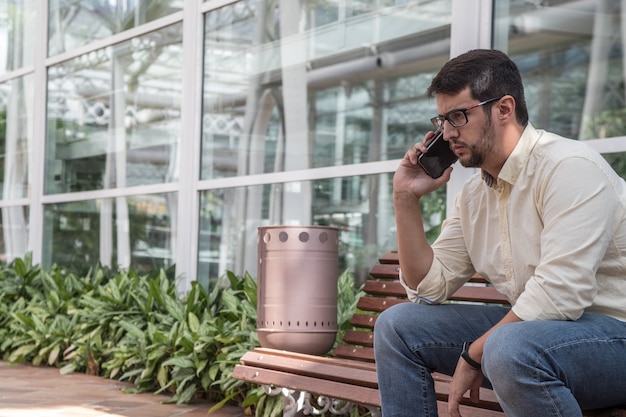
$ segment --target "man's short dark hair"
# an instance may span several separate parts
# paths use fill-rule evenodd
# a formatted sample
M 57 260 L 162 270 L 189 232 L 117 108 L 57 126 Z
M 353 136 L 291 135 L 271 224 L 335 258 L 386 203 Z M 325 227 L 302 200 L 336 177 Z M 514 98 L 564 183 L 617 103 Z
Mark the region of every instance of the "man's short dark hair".
M 454 58 L 446 63 L 435 77 L 427 91 L 427 96 L 432 98 L 435 94 L 456 95 L 469 86 L 471 98 L 482 101 L 510 94 L 516 101 L 516 117 L 519 124 L 524 127 L 528 122 L 528 113 L 521 76 L 517 65 L 502 51 L 487 49 L 478 49 L 469 51 Z

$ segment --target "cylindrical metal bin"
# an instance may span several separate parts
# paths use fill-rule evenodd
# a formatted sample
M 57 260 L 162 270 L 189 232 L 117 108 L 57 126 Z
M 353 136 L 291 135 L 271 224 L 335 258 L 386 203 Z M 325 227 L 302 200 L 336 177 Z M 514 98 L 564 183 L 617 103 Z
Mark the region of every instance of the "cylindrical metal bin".
M 337 228 L 318 226 L 270 226 L 258 228 L 258 281 L 257 332 L 261 346 L 265 347 L 312 354 L 324 354 L 332 348 L 337 334 L 337 291 L 338 269 L 338 232 Z

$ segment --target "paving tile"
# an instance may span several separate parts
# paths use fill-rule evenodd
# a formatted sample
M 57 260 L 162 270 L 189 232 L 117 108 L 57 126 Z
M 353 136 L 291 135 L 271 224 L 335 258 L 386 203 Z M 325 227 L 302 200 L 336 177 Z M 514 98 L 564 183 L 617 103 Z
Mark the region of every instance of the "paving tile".
M 151 393 L 134 394 L 126 393 L 122 390 L 132 385 L 127 383 L 78 373 L 62 376 L 56 368 L 21 365 L 11 365 L 4 361 L 0 361 L 0 417 L 206 417 L 208 410 L 213 404 L 209 402 L 200 401 L 192 404 L 179 405 L 163 403 L 170 397 L 163 395 L 155 395 Z M 225 407 L 213 413 L 209 417 L 244 417 L 243 409 L 236 407 Z

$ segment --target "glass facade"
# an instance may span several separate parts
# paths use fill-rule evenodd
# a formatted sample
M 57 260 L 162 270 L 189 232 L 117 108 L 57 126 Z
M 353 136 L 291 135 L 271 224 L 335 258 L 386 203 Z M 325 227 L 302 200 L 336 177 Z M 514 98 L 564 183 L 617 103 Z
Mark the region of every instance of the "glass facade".
M 112 35 L 132 29 L 181 10 L 183 6 L 183 0 L 152 0 L 148 1 L 136 0 L 105 1 L 101 0 L 90 1 L 68 0 L 49 0 L 48 41 L 48 49 L 50 56 L 83 46 L 97 40 L 104 39 Z
M 143 271 L 175 265 L 182 291 L 195 279 L 206 285 L 228 271 L 257 274 L 257 227 L 284 224 L 336 226 L 340 232 L 340 267 L 363 279 L 377 256 L 395 247 L 395 226 L 390 183 L 399 158 L 431 128 L 429 118 L 436 114 L 436 102 L 424 96 L 431 79 L 448 58 L 469 49 L 494 47 L 509 52 L 523 73 L 532 124 L 588 143 L 600 150 L 619 172 L 626 176 L 626 74 L 624 4 L 621 0 L 552 0 L 533 2 L 519 0 L 329 1 L 224 0 L 220 1 L 49 0 L 37 2 L 26 0 L 0 0 L 0 213 L 1 217 L 0 263 L 31 252 L 36 263 L 64 265 L 82 271 L 98 263 Z M 428 237 L 435 238 L 455 191 L 474 171 L 458 167 L 447 187 L 423 200 Z
M 27 197 L 29 182 L 28 170 L 29 166 L 29 145 L 33 140 L 33 78 L 31 74 L 4 82 L 0 86 L 0 195 L 2 200 L 18 199 Z
M 539 8 L 529 2 L 520 0 L 511 0 L 507 2 L 493 2 L 498 4 L 495 14 L 495 46 L 499 49 L 506 50 L 520 68 L 524 80 L 530 119 L 534 124 L 568 137 L 579 139 L 603 138 L 626 135 L 626 97 L 625 92 L 626 72 L 624 48 L 626 33 L 626 22 L 621 21 L 626 12 L 622 8 L 625 3 L 614 0 L 584 1 L 552 1 L 553 7 Z
M 153 268 L 169 268 L 173 263 L 172 245 L 174 228 L 171 221 L 172 214 L 176 212 L 176 196 L 170 193 L 120 197 L 113 199 L 99 199 L 46 205 L 44 216 L 44 254 L 48 256 L 45 263 L 63 265 L 80 273 L 86 273 L 90 267 L 99 262 L 105 265 L 123 265 L 128 266 L 141 273 L 149 272 Z
M 301 8 L 280 11 L 274 2 L 246 0 L 206 13 L 204 29 L 204 92 L 202 154 L 202 178 L 206 179 L 362 163 L 400 158 L 404 153 L 407 143 L 429 129 L 429 120 L 414 115 L 435 113 L 435 103 L 423 97 L 429 81 L 450 54 L 451 1 L 411 2 L 392 7 L 365 2 L 333 3 L 303 2 Z
M 34 31 L 36 16 L 36 0 L 31 0 L 12 1 L 4 0 L 0 2 L 0 76 L 8 72 L 34 65 L 34 48 L 35 42 L 34 35 Z
M 49 67 L 47 81 L 47 125 L 45 179 L 46 194 L 167 183 L 177 180 L 177 165 L 178 142 L 180 135 L 180 114 L 182 71 L 182 51 L 181 24 L 176 24 L 132 39 Z

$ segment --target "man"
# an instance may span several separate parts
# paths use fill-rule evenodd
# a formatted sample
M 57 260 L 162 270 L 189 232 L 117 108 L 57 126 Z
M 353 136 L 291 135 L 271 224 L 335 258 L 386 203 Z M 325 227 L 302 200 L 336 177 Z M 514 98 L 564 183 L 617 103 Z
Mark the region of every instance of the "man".
M 393 178 L 401 280 L 412 303 L 405 303 L 386 310 L 377 320 L 374 340 L 383 416 L 438 416 L 431 371 L 452 375 L 448 407 L 451 416 L 459 416 L 459 400 L 467 392 L 476 400 L 479 386 L 492 387 L 508 417 L 581 416 L 581 410 L 626 404 L 626 185 L 599 154 L 583 143 L 535 129 L 529 124 L 521 77 L 515 64 L 501 51 L 476 49 L 449 61 L 433 80 L 427 95 L 436 98 L 439 115 L 432 120 L 463 166 L 480 168 L 480 172 L 466 182 L 432 247 L 425 238 L 419 199 L 449 181 L 452 167 L 436 180 L 427 176 L 418 163 L 418 154 L 428 152 L 424 143 L 418 143 L 406 153 Z M 510 301 L 512 308 L 478 305 L 440 304 L 476 272 L 485 277 Z M 433 135 L 431 131 L 425 138 L 426 144 Z

